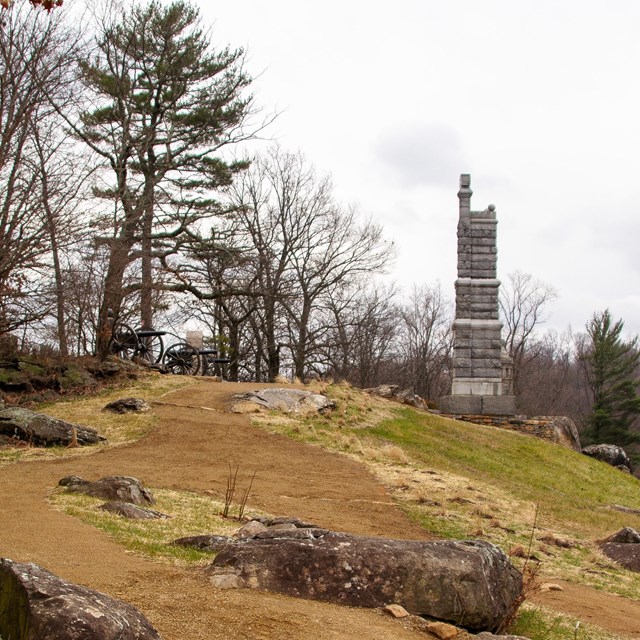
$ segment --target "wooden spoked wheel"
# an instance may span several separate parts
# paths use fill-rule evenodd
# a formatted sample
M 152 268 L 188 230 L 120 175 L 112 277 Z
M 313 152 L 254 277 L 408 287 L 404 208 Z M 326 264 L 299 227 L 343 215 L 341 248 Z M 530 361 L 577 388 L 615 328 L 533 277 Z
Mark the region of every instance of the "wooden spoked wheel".
M 122 359 L 130 360 L 136 355 L 138 347 L 138 338 L 134 329 L 123 323 L 116 323 L 113 329 L 112 335 L 109 344 L 109 353 Z
M 161 336 L 152 336 L 138 335 L 137 343 L 137 351 L 135 355 L 152 364 L 159 363 L 162 358 L 164 350 L 164 344 Z
M 177 343 L 166 350 L 162 359 L 162 363 L 170 373 L 178 375 L 196 375 L 200 367 L 200 355 L 198 350 L 187 343 Z

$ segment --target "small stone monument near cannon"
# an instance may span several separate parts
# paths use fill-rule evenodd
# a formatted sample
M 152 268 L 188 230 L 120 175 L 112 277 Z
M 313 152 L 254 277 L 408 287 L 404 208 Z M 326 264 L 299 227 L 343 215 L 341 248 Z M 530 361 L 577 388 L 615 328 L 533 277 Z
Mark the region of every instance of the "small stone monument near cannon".
M 501 335 L 502 324 L 499 318 L 499 281 L 497 277 L 497 222 L 495 206 L 490 204 L 484 211 L 471 211 L 470 204 L 472 193 L 469 173 L 460 176 L 458 238 L 458 278 L 455 283 L 456 293 L 456 312 L 453 327 L 454 334 L 453 377 L 451 395 L 440 398 L 440 408 L 444 413 L 453 414 L 496 415 L 515 415 L 515 396 L 511 395 L 509 365 L 503 358 Z

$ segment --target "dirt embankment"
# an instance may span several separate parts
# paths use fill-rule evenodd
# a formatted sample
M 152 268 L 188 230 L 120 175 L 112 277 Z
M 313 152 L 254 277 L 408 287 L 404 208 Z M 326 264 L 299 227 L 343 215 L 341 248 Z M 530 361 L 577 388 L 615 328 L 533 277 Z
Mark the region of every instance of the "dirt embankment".
M 257 473 L 250 506 L 278 515 L 295 515 L 325 527 L 365 535 L 421 539 L 428 537 L 424 530 L 408 521 L 374 477 L 362 466 L 348 458 L 273 435 L 251 426 L 247 417 L 224 412 L 230 394 L 258 386 L 208 383 L 203 382 L 165 397 L 166 403 L 154 406 L 160 425 L 150 436 L 134 444 L 74 459 L 22 463 L 0 468 L 0 556 L 23 562 L 33 561 L 63 577 L 124 599 L 143 610 L 165 639 L 256 639 L 341 640 L 418 639 L 426 636 L 372 610 L 354 609 L 247 591 L 214 591 L 199 572 L 150 561 L 124 550 L 107 535 L 51 508 L 45 499 L 62 476 L 72 474 L 94 479 L 106 475 L 133 475 L 152 487 L 198 491 L 211 490 L 223 496 L 230 461 L 240 463 L 241 469 Z M 565 591 L 544 596 L 544 603 L 629 637 L 640 638 L 640 603 L 566 584 Z

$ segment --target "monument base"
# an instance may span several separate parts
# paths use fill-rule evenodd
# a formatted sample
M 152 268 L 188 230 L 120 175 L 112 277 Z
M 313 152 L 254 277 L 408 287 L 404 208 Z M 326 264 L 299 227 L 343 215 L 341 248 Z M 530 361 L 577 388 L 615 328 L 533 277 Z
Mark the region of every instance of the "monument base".
M 515 396 L 473 395 L 453 395 L 440 398 L 439 403 L 439 407 L 442 413 L 450 414 L 489 415 L 501 415 L 510 416 L 516 414 L 516 409 Z

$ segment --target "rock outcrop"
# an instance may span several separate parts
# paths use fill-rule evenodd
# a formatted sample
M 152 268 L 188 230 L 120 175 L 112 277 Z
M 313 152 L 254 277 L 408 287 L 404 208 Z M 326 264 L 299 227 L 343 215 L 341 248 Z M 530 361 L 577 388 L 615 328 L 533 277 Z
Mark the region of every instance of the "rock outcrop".
M 145 617 L 131 605 L 88 588 L 64 581 L 36 564 L 20 564 L 7 559 L 0 559 L 0 637 L 12 640 L 160 640 L 160 636 Z
M 142 507 L 127 502 L 117 501 L 112 501 L 99 506 L 98 509 L 121 516 L 128 519 L 140 520 L 161 519 L 170 519 L 169 515 L 155 510 Z
M 416 394 L 410 389 L 401 390 L 398 385 L 383 384 L 377 387 L 364 389 L 365 392 L 376 396 L 393 400 L 403 404 L 409 405 L 424 411 L 430 410 L 425 400 Z
M 144 399 L 132 397 L 122 398 L 108 403 L 102 410 L 120 414 L 131 413 L 136 413 L 149 412 L 151 407 Z
M 368 538 L 310 528 L 292 530 L 266 531 L 249 540 L 235 542 L 223 547 L 207 570 L 213 585 L 222 588 L 251 588 L 267 590 L 298 597 L 364 607 L 382 607 L 390 603 L 399 604 L 411 613 L 453 623 L 473 631 L 497 629 L 508 614 L 522 590 L 522 576 L 500 549 L 484 541 L 447 541 L 429 542 Z
M 242 413 L 259 410 L 263 408 L 269 410 L 278 410 L 287 413 L 304 414 L 325 412 L 335 408 L 335 402 L 323 395 L 304 390 L 290 388 L 266 388 L 242 394 L 237 394 L 233 397 L 236 401 L 232 407 L 233 412 Z
M 631 472 L 631 463 L 629 458 L 624 449 L 616 445 L 608 444 L 589 445 L 581 450 L 583 454 L 606 463 L 617 468 L 623 468 L 627 471 Z
M 73 443 L 83 446 L 106 442 L 105 438 L 92 428 L 74 424 L 20 407 L 0 409 L 0 436 L 29 443 L 33 446 L 43 447 L 58 446 L 68 446 Z
M 217 552 L 233 540 L 229 537 L 211 534 L 211 535 L 188 536 L 174 540 L 172 544 L 179 546 L 193 548 L 202 551 L 213 552 Z
M 66 476 L 59 481 L 59 485 L 66 487 L 67 491 L 81 493 L 110 501 L 125 502 L 141 506 L 151 505 L 155 504 L 155 499 L 151 491 L 144 487 L 138 479 L 125 476 L 108 476 L 92 482 L 76 476 Z
M 607 538 L 600 543 L 600 547 L 604 554 L 625 568 L 635 572 L 640 572 L 640 532 L 628 527 L 627 527 Z
M 561 445 L 579 452 L 581 451 L 581 446 L 579 432 L 573 420 L 565 416 L 554 416 L 546 418 L 550 427 L 554 430 L 556 437 L 556 442 Z

